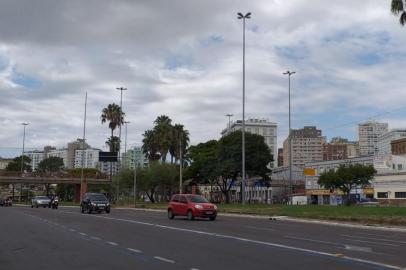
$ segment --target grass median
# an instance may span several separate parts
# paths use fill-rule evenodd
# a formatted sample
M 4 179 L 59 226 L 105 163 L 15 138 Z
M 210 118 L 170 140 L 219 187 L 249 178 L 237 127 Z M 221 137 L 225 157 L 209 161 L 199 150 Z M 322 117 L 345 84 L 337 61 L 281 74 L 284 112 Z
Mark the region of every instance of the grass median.
M 376 224 L 389 225 L 406 226 L 406 207 L 388 206 L 332 206 L 306 205 L 300 206 L 278 205 L 252 204 L 240 205 L 242 204 L 217 204 L 220 213 L 250 214 L 252 215 L 283 216 L 312 219 L 329 220 L 352 222 L 367 224 Z M 157 203 L 153 204 L 149 203 L 137 203 L 137 208 L 160 209 L 166 209 L 167 204 Z

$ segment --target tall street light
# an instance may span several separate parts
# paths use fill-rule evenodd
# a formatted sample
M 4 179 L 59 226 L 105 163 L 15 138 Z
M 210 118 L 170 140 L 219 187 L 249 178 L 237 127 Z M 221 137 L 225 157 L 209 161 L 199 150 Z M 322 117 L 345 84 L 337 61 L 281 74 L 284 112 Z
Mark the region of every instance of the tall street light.
M 289 188 L 289 200 L 291 204 L 292 202 L 292 145 L 291 126 L 291 75 L 295 74 L 297 72 L 293 71 L 289 71 L 290 70 L 287 71 L 282 74 L 287 75 L 288 75 L 288 85 L 289 109 L 289 181 L 290 179 Z
M 120 87 L 115 88 L 120 91 L 120 117 L 119 134 L 119 142 L 118 157 L 120 167 L 121 165 L 121 161 L 120 163 L 121 157 L 121 121 L 123 109 L 122 108 L 122 99 L 123 91 L 127 90 L 127 88 L 121 87 Z M 119 190 L 119 178 L 117 178 L 117 200 L 118 202 Z
M 21 165 L 20 169 L 21 175 L 22 176 L 24 164 L 24 159 L 25 145 L 25 136 L 26 126 L 30 124 L 28 123 L 21 123 L 22 126 L 23 124 L 23 143 L 21 159 Z M 22 192 L 22 188 L 23 184 L 21 182 L 20 189 L 20 193 L 19 202 L 21 203 Z M 14 197 L 14 194 L 13 195 Z
M 131 121 L 124 121 L 125 127 L 125 141 L 124 154 L 127 160 L 127 127 L 130 122 Z
M 224 116 L 228 117 L 228 132 L 232 131 L 230 130 L 231 126 L 231 117 L 234 115 L 232 114 L 227 114 Z
M 245 171 L 245 20 L 251 18 L 251 12 L 249 12 L 244 15 L 242 13 L 238 13 L 238 19 L 242 19 L 243 21 L 243 81 L 242 108 L 242 181 L 241 194 L 242 204 L 245 204 L 245 176 L 246 178 Z

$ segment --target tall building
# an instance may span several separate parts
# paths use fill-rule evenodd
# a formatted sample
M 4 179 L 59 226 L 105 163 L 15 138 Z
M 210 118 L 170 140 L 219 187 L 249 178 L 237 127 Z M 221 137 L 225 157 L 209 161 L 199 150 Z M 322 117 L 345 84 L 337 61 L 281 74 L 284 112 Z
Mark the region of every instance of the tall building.
M 99 159 L 99 154 L 100 150 L 98 149 L 88 149 L 84 150 L 76 150 L 75 153 L 75 157 L 74 168 L 85 168 L 96 168 L 98 167 Z
M 273 122 L 269 122 L 269 121 L 265 119 L 261 119 L 253 118 L 254 119 L 249 119 L 245 121 L 245 130 L 246 132 L 263 136 L 265 144 L 269 147 L 269 149 L 274 161 L 270 165 L 272 168 L 277 166 L 277 124 Z M 222 136 L 225 136 L 234 131 L 242 130 L 242 120 L 236 120 L 238 121 L 231 122 L 221 133 Z
M 305 163 L 323 160 L 323 148 L 322 146 L 325 140 L 322 136 L 322 132 L 314 126 L 306 126 L 302 129 L 298 129 L 296 130 L 292 129 L 291 134 L 291 138 L 288 137 L 283 144 L 283 162 L 284 166 L 290 166 L 290 157 L 289 155 L 290 141 L 292 145 L 291 152 L 292 150 L 292 164 L 299 167 L 303 168 Z
M 391 151 L 392 155 L 406 155 L 406 138 L 402 138 L 400 139 L 399 139 L 391 141 Z
M 284 166 L 283 165 L 283 148 L 278 148 L 278 162 L 277 166 L 280 167 Z
M 25 156 L 26 155 L 31 159 L 31 163 L 30 163 L 32 171 L 36 171 L 38 169 L 38 165 L 41 161 L 45 159 L 46 156 L 44 152 L 43 151 L 33 150 L 35 151 L 31 151 L 25 152 Z
M 125 168 L 134 169 L 135 165 L 137 165 L 137 167 L 141 167 L 143 168 L 148 166 L 149 162 L 142 151 L 142 147 L 134 147 L 134 149 L 131 149 L 127 151 L 127 152 L 123 154 L 123 165 Z
M 56 149 L 54 150 L 50 150 L 47 155 L 46 157 L 58 157 L 63 159 L 65 169 L 66 168 L 68 168 L 68 150 L 66 149 Z
M 323 161 L 339 160 L 348 158 L 347 147 L 348 149 L 347 144 L 343 143 L 327 143 L 323 144 Z
M 83 139 L 78 139 L 80 138 L 76 139 L 78 140 L 68 143 L 67 148 L 66 164 L 66 168 L 70 169 L 75 168 L 75 164 L 76 150 L 87 149 L 88 149 L 91 147 L 86 143 L 83 144 Z
M 349 141 L 347 144 L 347 156 L 348 158 L 352 158 L 359 157 L 359 143 L 356 141 Z
M 378 138 L 377 142 L 378 154 L 383 155 L 385 155 L 392 154 L 391 147 L 391 142 L 398 139 L 405 138 L 406 138 L 406 129 L 393 129 L 389 131 L 380 135 Z
M 359 124 L 358 128 L 359 142 L 359 146 L 360 156 L 367 156 L 374 155 L 378 153 L 378 146 L 377 144 L 379 136 L 387 132 L 388 132 L 388 123 L 381 123 L 373 121 L 369 121 L 364 123 Z

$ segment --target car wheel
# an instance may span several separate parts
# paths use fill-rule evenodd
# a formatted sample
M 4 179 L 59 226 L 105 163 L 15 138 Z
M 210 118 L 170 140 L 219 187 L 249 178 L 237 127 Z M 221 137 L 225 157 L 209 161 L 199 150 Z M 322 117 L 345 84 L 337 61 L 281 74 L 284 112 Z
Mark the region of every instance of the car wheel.
M 110 212 L 110 208 L 108 208 L 107 210 L 106 208 L 106 213 L 109 214 Z
M 89 207 L 88 206 L 87 213 L 90 214 L 92 213 L 92 209 Z
M 193 212 L 190 210 L 188 210 L 187 215 L 187 219 L 190 220 L 194 220 Z
M 85 212 L 83 207 L 82 205 L 80 210 L 82 214 Z
M 216 218 L 216 216 L 211 216 L 213 217 L 209 217 L 210 222 L 211 221 L 214 221 Z
M 173 213 L 171 209 L 169 209 L 168 212 L 168 218 L 170 219 L 174 219 L 175 215 Z
M 31 205 L 31 208 L 34 208 L 34 205 Z
M 39 205 L 36 205 L 36 208 L 39 208 Z

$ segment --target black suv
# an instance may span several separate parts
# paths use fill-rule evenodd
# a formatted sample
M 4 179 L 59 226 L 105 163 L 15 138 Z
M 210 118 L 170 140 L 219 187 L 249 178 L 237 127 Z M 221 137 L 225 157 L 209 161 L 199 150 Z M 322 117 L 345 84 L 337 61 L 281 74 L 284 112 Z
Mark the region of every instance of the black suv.
M 81 213 L 84 213 L 85 211 L 89 214 L 91 214 L 93 210 L 99 213 L 103 211 L 107 212 L 105 213 L 110 213 L 110 205 L 105 195 L 101 193 L 85 193 L 82 201 L 80 206 L 81 208 Z

